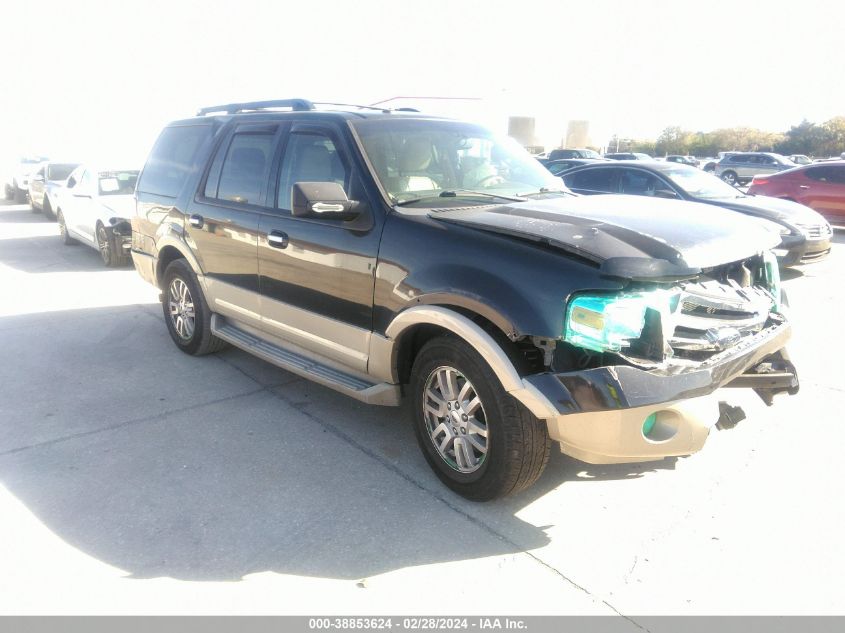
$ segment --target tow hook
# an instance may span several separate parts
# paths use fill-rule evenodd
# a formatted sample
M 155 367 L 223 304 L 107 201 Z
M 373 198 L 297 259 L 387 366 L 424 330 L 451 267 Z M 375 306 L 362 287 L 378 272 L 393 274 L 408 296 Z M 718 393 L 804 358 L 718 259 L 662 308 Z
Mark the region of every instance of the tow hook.
M 752 388 L 760 397 L 767 406 L 772 406 L 774 396 L 780 393 L 797 394 L 800 387 L 796 369 L 790 360 L 785 350 L 780 351 L 765 358 L 759 363 L 728 383 L 725 387 L 737 387 Z
M 721 400 L 718 404 L 719 410 L 719 417 L 715 427 L 720 430 L 725 430 L 734 428 L 738 423 L 746 418 L 746 414 L 742 408 L 737 406 L 732 406 Z

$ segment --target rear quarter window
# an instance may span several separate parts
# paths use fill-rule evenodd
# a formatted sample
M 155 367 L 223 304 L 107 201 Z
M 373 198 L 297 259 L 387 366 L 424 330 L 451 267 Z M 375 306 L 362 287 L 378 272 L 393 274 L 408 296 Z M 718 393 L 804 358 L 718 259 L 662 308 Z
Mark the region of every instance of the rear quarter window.
M 590 169 L 563 176 L 564 182 L 570 189 L 574 189 L 588 193 L 616 193 L 616 187 L 614 181 L 616 169 Z
M 212 135 L 212 128 L 208 125 L 192 125 L 188 126 L 172 126 L 163 130 L 148 158 L 137 187 L 137 191 L 173 198 L 177 197 L 189 174 L 197 154 L 204 141 Z

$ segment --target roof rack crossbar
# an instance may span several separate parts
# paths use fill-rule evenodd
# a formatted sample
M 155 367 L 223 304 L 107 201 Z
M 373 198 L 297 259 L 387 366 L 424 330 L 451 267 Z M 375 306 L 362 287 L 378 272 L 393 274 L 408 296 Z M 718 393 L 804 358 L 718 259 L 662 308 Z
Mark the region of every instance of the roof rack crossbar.
M 227 114 L 235 114 L 241 112 L 252 110 L 259 110 L 273 108 L 290 108 L 295 111 L 306 111 L 315 109 L 314 104 L 306 99 L 285 99 L 283 100 L 275 100 L 235 103 L 213 106 L 202 108 L 197 111 L 197 116 L 203 116 L 210 113 L 219 112 L 223 112 Z

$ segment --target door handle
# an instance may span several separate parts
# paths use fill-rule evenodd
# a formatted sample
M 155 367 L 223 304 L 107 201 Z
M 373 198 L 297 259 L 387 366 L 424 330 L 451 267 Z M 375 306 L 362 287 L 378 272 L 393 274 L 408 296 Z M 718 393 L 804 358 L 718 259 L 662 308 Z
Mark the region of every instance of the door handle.
M 810 187 L 811 186 L 805 185 L 799 185 L 799 189 L 809 189 Z
M 202 228 L 204 224 L 204 218 L 200 215 L 195 214 L 190 216 L 189 221 L 192 226 L 198 228 Z
M 281 231 L 274 230 L 268 233 L 268 243 L 273 247 L 283 249 L 287 247 L 289 242 L 289 239 L 287 234 Z

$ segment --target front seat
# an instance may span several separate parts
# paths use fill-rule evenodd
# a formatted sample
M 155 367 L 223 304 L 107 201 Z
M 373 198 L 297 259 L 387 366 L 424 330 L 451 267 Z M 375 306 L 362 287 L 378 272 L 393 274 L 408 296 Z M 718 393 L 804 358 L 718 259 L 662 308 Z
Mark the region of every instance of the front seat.
M 406 138 L 397 159 L 397 168 L 398 176 L 391 179 L 389 189 L 396 192 L 405 191 L 421 191 L 439 189 L 438 183 L 432 179 L 427 171 L 431 164 L 433 157 L 432 147 L 429 140 L 424 137 L 419 136 Z

